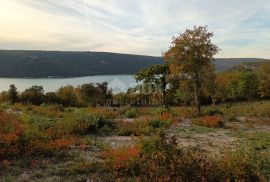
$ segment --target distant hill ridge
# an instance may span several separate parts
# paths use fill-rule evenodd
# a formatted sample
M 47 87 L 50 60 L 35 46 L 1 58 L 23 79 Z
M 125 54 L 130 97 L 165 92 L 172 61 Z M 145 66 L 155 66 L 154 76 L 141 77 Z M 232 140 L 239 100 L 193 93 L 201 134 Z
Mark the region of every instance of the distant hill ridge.
M 161 57 L 145 56 L 128 54 L 124 54 L 104 52 L 92 52 L 46 51 L 32 51 L 10 50 L 0 50 L 0 77 L 11 77 L 15 78 L 30 77 L 36 78 L 41 77 L 75 77 L 97 75 L 126 74 L 133 74 L 141 69 L 154 64 L 159 64 L 163 61 Z M 216 59 L 215 63 L 217 71 L 227 70 L 238 64 L 246 62 L 261 62 L 266 61 L 265 59 L 249 58 L 229 58 L 227 59 Z

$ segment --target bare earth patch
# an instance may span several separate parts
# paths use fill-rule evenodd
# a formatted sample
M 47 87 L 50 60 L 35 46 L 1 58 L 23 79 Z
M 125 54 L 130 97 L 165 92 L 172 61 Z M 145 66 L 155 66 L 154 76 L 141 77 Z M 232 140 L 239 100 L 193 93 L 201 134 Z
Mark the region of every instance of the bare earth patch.
M 129 146 L 134 146 L 136 142 L 136 138 L 135 137 L 125 136 L 107 136 L 109 137 L 104 137 L 100 139 L 104 142 L 104 143 L 109 145 L 110 147 L 115 148 Z
M 187 120 L 182 123 L 173 126 L 166 132 L 168 137 L 170 137 L 175 136 L 179 145 L 179 146 L 186 147 L 195 147 L 212 154 L 219 154 L 223 152 L 224 150 L 233 148 L 237 143 L 238 138 L 230 136 L 229 130 L 223 129 L 215 129 L 203 127 L 195 126 L 197 125 L 192 125 L 191 121 Z

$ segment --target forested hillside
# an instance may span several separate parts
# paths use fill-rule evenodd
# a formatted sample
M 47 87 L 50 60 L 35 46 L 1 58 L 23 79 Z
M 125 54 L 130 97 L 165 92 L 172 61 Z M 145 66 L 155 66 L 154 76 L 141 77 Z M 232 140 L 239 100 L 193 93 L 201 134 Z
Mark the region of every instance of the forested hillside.
M 22 51 L 0 50 L 0 77 L 69 77 L 73 77 L 97 75 L 122 74 L 133 74 L 141 69 L 149 66 L 150 65 L 161 63 L 162 59 L 161 57 L 142 56 L 138 55 L 124 54 L 101 52 L 75 52 L 53 51 Z M 236 59 L 231 58 L 227 59 L 216 59 L 215 64 L 218 71 L 230 69 L 234 66 L 244 62 L 259 62 L 266 61 L 263 59 L 247 58 Z
M 87 76 L 96 75 L 121 74 L 132 74 L 143 68 L 148 66 L 152 64 L 158 64 L 161 62 L 161 58 L 157 57 L 143 56 L 123 54 L 108 53 L 102 52 L 71 52 L 49 51 L 6 51 L 0 50 L 0 77 L 50 77 L 48 76 L 67 77 Z

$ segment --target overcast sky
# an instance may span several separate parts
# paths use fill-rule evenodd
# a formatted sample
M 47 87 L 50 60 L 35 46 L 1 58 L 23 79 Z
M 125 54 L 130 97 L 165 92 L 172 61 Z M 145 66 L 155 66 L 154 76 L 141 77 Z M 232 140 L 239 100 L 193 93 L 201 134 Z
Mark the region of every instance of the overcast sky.
M 251 57 L 270 58 L 270 0 L 0 0 L 0 49 L 62 50 L 101 51 L 127 53 L 160 56 L 162 51 L 166 51 L 170 44 L 172 37 L 195 25 L 208 25 L 210 31 L 214 32 L 213 42 L 219 46 L 222 50 L 216 57 Z

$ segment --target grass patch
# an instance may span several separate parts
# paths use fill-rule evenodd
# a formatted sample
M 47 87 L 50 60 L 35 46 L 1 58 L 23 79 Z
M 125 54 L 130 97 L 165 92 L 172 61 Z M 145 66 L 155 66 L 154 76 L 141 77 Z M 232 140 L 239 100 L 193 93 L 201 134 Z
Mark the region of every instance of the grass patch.
M 257 150 L 268 150 L 269 154 L 270 154 L 270 133 L 268 132 L 263 132 L 255 131 L 251 132 L 243 131 L 235 131 L 237 132 L 232 132 L 232 135 L 239 138 L 243 139 L 242 142 L 243 143 L 245 143 L 253 148 Z

